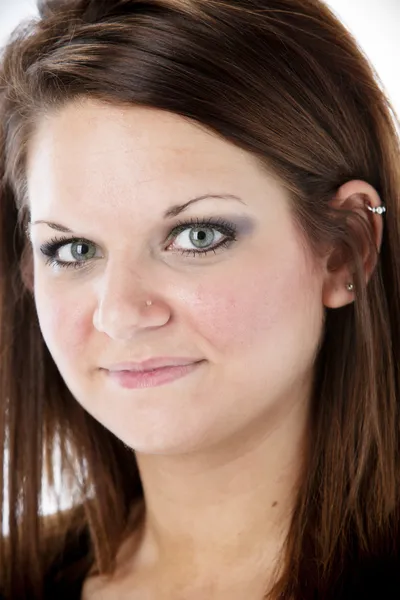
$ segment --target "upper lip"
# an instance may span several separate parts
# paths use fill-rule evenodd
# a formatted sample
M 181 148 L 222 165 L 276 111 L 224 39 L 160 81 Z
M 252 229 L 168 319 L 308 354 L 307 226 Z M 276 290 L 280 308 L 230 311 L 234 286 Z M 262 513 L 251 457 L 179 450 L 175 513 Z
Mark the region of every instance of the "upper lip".
M 159 368 L 174 366 L 182 366 L 194 363 L 200 361 L 192 358 L 176 357 L 161 357 L 157 358 L 151 358 L 141 362 L 123 362 L 114 364 L 107 367 L 107 370 L 112 371 L 130 371 L 139 372 L 153 370 Z

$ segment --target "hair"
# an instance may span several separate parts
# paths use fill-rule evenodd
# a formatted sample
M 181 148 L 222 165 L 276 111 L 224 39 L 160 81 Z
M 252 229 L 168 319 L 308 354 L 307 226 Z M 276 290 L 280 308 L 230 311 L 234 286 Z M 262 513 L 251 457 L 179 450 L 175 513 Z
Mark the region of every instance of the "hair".
M 48 0 L 39 3 L 39 16 L 18 26 L 4 48 L 0 70 L 0 381 L 1 515 L 4 522 L 7 505 L 9 534 L 0 538 L 0 580 L 6 598 L 41 597 L 45 570 L 66 551 L 66 545 L 88 531 L 88 550 L 78 572 L 113 573 L 117 549 L 126 535 L 133 533 L 143 515 L 143 492 L 134 452 L 83 409 L 67 388 L 42 338 L 35 307 L 32 253 L 25 227 L 29 219 L 26 166 L 28 143 L 40 119 L 77 99 L 92 98 L 114 105 L 140 106 L 169 111 L 207 128 L 255 156 L 281 182 L 289 194 L 294 218 L 314 254 L 328 241 L 354 269 L 355 302 L 338 309 L 327 309 L 316 361 L 310 412 L 310 445 L 282 558 L 282 569 L 267 598 L 336 598 L 352 568 L 375 557 L 394 556 L 399 547 L 400 301 L 400 184 L 398 118 L 374 69 L 350 33 L 326 5 L 317 0 Z M 388 210 L 379 256 L 369 226 L 352 211 L 334 210 L 330 202 L 341 185 L 356 178 L 374 186 Z M 75 501 L 70 511 L 57 510 L 52 527 L 45 526 L 42 511 L 45 477 L 53 491 L 60 476 Z M 367 283 L 362 259 L 366 246 L 376 254 L 375 267 Z

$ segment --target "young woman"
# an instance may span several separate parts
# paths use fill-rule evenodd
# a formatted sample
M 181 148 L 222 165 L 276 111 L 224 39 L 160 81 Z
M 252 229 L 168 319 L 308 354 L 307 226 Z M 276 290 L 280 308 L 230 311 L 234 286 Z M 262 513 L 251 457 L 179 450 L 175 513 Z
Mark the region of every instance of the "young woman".
M 325 5 L 316 0 L 71 0 L 41 2 L 39 18 L 17 29 L 3 53 L 0 80 L 0 251 L 2 508 L 9 513 L 0 548 L 0 577 L 2 598 L 217 600 L 398 598 L 400 593 L 399 503 L 400 299 L 400 152 L 396 117 L 373 69 L 349 33 Z M 71 497 L 71 508 L 43 517 L 44 482 Z

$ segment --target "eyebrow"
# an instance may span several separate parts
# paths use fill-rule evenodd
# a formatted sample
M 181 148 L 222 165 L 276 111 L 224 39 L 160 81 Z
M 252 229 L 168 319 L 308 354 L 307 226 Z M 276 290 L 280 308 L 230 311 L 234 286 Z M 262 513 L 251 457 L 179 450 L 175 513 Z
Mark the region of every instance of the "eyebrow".
M 177 216 L 183 212 L 192 204 L 208 198 L 217 199 L 235 200 L 245 205 L 247 204 L 239 197 L 235 195 L 231 194 L 207 194 L 191 199 L 187 203 L 180 205 L 175 205 L 168 209 L 166 211 L 163 216 L 164 219 L 169 219 Z M 30 223 L 30 226 L 41 224 L 45 224 L 54 229 L 62 232 L 69 233 L 73 233 L 73 230 L 59 224 L 52 222 L 44 220 L 37 220 Z

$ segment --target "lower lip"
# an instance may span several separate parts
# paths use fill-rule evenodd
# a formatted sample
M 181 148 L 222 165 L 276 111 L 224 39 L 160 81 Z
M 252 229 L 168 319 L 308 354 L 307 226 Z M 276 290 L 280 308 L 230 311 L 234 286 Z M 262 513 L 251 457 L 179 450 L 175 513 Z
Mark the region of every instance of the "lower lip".
M 121 371 L 107 371 L 108 376 L 121 387 L 129 389 L 154 387 L 162 385 L 183 377 L 192 372 L 204 361 L 201 361 L 182 366 L 167 367 L 145 372 Z

